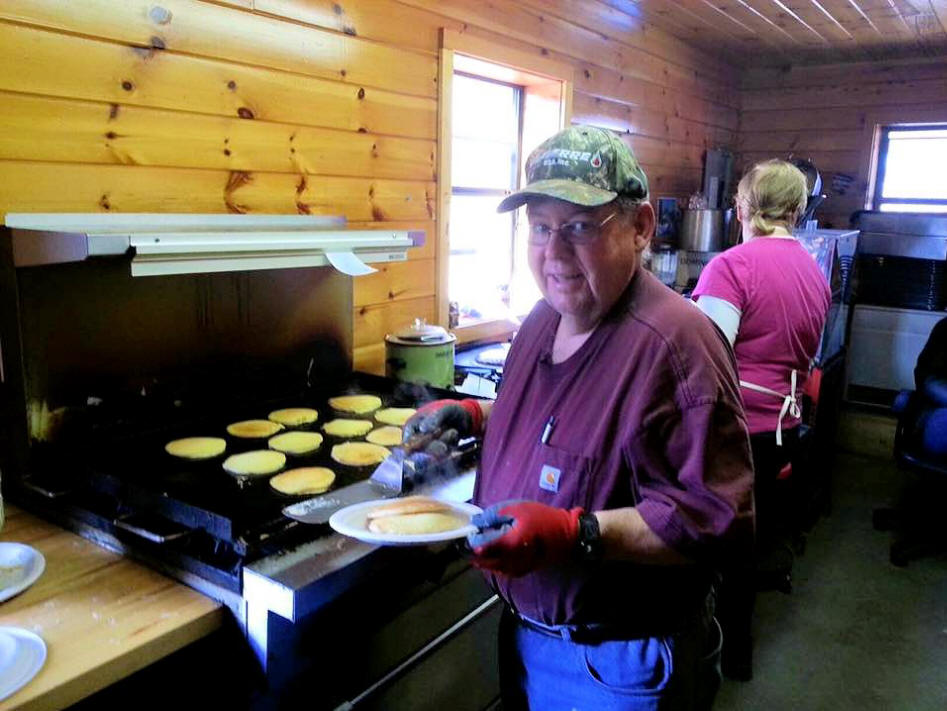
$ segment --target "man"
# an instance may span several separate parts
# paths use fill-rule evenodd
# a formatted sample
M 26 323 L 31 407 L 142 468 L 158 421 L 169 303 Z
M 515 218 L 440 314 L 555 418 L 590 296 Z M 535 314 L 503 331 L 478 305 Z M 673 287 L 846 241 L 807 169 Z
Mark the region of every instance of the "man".
M 749 556 L 752 545 L 752 468 L 733 355 L 717 329 L 694 307 L 638 266 L 655 224 L 646 176 L 628 148 L 613 133 L 576 125 L 548 139 L 531 154 L 526 166 L 527 186 L 501 201 L 500 212 L 526 205 L 529 222 L 529 264 L 543 296 L 519 330 L 506 362 L 499 397 L 492 406 L 471 400 L 431 403 L 407 424 L 406 434 L 448 426 L 468 432 L 486 431 L 474 499 L 487 510 L 473 521 L 482 529 L 469 539 L 475 562 L 509 606 L 499 635 L 504 708 L 565 709 L 707 709 L 719 685 L 719 630 L 712 616 L 712 584 L 715 566 L 726 559 Z

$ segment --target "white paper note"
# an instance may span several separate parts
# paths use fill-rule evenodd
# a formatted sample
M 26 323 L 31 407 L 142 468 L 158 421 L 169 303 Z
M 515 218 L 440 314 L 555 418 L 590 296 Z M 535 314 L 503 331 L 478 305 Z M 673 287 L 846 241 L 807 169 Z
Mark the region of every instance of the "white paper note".
M 366 264 L 352 252 L 326 252 L 325 254 L 330 264 L 343 273 L 352 276 L 360 276 L 372 273 L 378 270 Z

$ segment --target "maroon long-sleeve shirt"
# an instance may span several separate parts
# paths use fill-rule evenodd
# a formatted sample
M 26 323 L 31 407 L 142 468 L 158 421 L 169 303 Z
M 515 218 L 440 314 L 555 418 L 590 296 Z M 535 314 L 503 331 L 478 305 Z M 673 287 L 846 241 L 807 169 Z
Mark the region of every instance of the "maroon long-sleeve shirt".
M 546 569 L 518 578 L 491 575 L 492 584 L 519 613 L 548 624 L 589 623 L 635 624 L 642 617 L 672 625 L 682 615 L 690 614 L 707 593 L 713 565 L 726 558 L 750 555 L 753 531 L 751 456 L 733 356 L 722 335 L 702 312 L 640 268 L 623 295 L 579 350 L 563 363 L 552 364 L 551 352 L 559 315 L 542 300 L 522 325 L 507 359 L 500 393 L 490 415 L 474 499 L 481 507 L 511 499 L 529 499 L 564 508 L 580 506 L 593 511 L 635 506 L 649 527 L 668 545 L 697 562 L 690 566 L 656 566 L 614 561 Z M 551 416 L 556 422 L 544 444 L 540 439 Z

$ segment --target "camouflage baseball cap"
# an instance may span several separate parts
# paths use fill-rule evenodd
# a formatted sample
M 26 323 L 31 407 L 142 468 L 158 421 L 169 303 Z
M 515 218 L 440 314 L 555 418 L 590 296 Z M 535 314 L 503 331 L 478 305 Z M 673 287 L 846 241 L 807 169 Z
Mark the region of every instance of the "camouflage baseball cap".
M 502 213 L 518 208 L 534 196 L 550 197 L 589 207 L 604 205 L 620 195 L 646 199 L 648 195 L 647 179 L 639 163 L 630 150 L 614 133 L 600 128 L 578 125 L 567 128 L 545 141 L 531 153 L 526 163 L 527 185 L 503 199 L 497 210 Z

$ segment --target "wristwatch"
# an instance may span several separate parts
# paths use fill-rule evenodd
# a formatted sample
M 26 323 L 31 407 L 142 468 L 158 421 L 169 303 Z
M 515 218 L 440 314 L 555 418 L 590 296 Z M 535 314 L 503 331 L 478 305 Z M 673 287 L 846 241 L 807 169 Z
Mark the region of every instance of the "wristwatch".
M 577 543 L 579 558 L 586 562 L 597 562 L 601 560 L 603 555 L 603 546 L 598 519 L 593 513 L 581 513 L 578 520 L 579 528 Z

